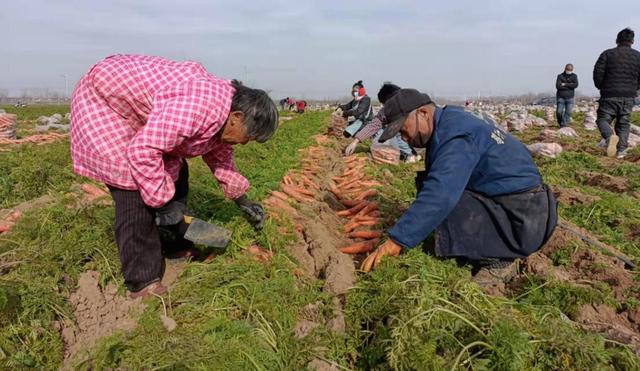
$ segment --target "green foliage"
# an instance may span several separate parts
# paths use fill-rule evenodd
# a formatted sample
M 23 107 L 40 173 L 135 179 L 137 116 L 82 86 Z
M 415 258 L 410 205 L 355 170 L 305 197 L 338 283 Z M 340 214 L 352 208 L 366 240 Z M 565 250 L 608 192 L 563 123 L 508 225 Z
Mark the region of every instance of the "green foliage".
M 29 105 L 26 107 L 16 107 L 12 105 L 0 105 L 0 109 L 4 109 L 8 113 L 16 114 L 18 116 L 18 120 L 34 120 L 41 116 L 50 116 L 56 113 L 58 113 L 63 116 L 70 111 L 69 105 L 63 104 L 41 105 L 35 104 L 37 105 Z
M 601 336 L 582 333 L 564 320 L 562 314 L 554 307 L 566 299 L 584 302 L 603 299 L 598 293 L 575 291 L 562 287 L 548 294 L 545 290 L 538 290 L 541 294 L 534 299 L 513 302 L 487 296 L 470 280 L 468 270 L 456 267 L 454 263 L 439 261 L 414 249 L 400 258 L 385 261 L 379 269 L 361 278 L 357 287 L 347 295 L 347 315 L 353 330 L 350 340 L 361 356 L 356 360 L 358 369 L 453 369 L 457 368 L 514 370 L 529 369 L 566 369 L 575 370 L 607 368 L 616 356 L 633 363 L 635 359 L 622 348 L 607 348 Z
M 559 282 L 555 282 L 549 283 L 538 277 L 530 277 L 520 290 L 513 295 L 518 297 L 518 302 L 522 304 L 529 304 L 537 306 L 550 306 L 558 308 L 561 312 L 567 315 L 571 318 L 575 318 L 581 305 L 588 304 L 601 304 L 603 303 L 615 305 L 616 301 L 612 298 L 611 291 L 606 284 L 599 286 L 599 289 L 593 288 L 575 286 L 569 283 Z
M 62 141 L 43 146 L 23 145 L 9 152 L 0 152 L 0 208 L 10 207 L 20 202 L 30 200 L 51 192 L 68 192 L 73 181 L 79 179 L 73 174 L 71 166 L 68 141 Z

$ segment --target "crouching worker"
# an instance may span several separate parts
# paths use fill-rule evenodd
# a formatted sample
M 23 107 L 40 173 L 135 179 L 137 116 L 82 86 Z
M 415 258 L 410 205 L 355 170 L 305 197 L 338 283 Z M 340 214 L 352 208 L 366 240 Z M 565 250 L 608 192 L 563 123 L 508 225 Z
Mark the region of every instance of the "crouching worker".
M 367 139 L 371 138 L 373 144 L 379 144 L 378 139 L 383 132 L 382 128 L 386 121 L 384 107 L 379 110 L 370 123 L 365 126 L 355 134 L 352 142 L 345 148 L 344 152 L 346 156 L 352 155 L 355 151 L 359 143 Z M 416 163 L 422 158 L 418 155 L 416 155 L 414 150 L 397 134 L 395 137 L 384 143 L 384 144 L 392 146 L 400 151 L 401 159 L 403 159 L 408 163 Z M 385 82 L 378 92 L 378 99 L 380 103 L 384 105 L 386 101 L 398 92 L 401 88 L 394 84 Z
M 367 95 L 362 81 L 360 80 L 353 85 L 351 93 L 354 99 L 345 104 L 339 106 L 343 113 L 343 117 L 347 118 L 351 116 L 355 119 L 351 122 L 350 122 L 342 134 L 347 138 L 352 137 L 365 126 L 370 123 L 373 118 L 373 110 L 370 97 Z
M 232 146 L 253 141 L 264 142 L 274 134 L 278 121 L 277 108 L 264 91 L 246 87 L 235 81 L 223 80 L 207 72 L 200 64 L 193 62 L 175 62 L 157 57 L 118 55 L 100 61 L 80 80 L 72 96 L 71 111 L 71 153 L 74 172 L 107 184 L 115 203 L 115 232 L 125 284 L 133 297 L 145 297 L 166 292 L 160 281 L 164 273 L 164 255 L 188 256 L 193 246 L 184 237 L 183 222 L 188 190 L 187 158 L 202 156 L 224 191 L 248 216 L 256 228 L 260 228 L 264 219 L 263 207 L 247 198 L 248 180 L 239 173 L 234 164 Z M 159 227 L 169 232 L 171 246 L 161 237 Z
M 427 148 L 426 170 L 418 173 L 416 180 L 417 192 L 416 200 L 388 232 L 389 239 L 378 247 L 363 263 L 362 270 L 368 271 L 379 263 L 383 256 L 397 256 L 405 249 L 413 248 L 421 243 L 434 231 L 436 256 L 461 259 L 474 265 L 476 272 L 476 281 L 483 286 L 490 286 L 510 278 L 515 272 L 514 260 L 525 257 L 539 250 L 552 234 L 557 222 L 556 199 L 543 182 L 538 170 L 525 146 L 501 128 L 458 107 L 453 106 L 437 107 L 428 96 L 413 89 L 403 89 L 386 103 L 384 108 L 388 123 L 379 141 L 385 141 L 399 133 L 413 148 Z

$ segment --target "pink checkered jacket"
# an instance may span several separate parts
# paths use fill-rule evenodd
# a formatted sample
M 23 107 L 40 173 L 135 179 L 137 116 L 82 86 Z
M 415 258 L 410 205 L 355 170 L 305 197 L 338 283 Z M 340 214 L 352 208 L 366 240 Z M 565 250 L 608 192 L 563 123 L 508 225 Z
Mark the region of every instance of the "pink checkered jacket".
M 71 153 L 74 172 L 121 189 L 139 191 L 145 203 L 154 208 L 162 206 L 173 197 L 179 171 L 187 158 L 202 156 L 228 197 L 234 199 L 246 193 L 250 182 L 238 172 L 234 163 L 232 146 L 221 141 L 221 131 L 230 111 L 231 101 L 235 91 L 230 82 L 208 73 L 200 64 L 193 62 L 176 62 L 157 57 L 133 55 L 115 55 L 98 62 L 80 80 L 73 93 L 71 107 Z

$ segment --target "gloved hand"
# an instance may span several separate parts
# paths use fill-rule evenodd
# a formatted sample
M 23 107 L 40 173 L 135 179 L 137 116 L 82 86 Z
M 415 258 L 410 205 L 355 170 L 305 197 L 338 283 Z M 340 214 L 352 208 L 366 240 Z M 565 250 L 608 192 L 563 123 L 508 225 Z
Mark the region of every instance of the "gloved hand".
M 368 272 L 372 269 L 378 266 L 381 261 L 382 257 L 387 256 L 397 257 L 402 251 L 402 246 L 398 245 L 393 240 L 389 239 L 382 244 L 366 258 L 363 262 L 361 266 L 361 271 Z
M 236 204 L 246 215 L 249 220 L 253 225 L 256 230 L 261 230 L 265 220 L 265 214 L 264 210 L 260 204 L 251 200 L 245 195 L 244 195 L 234 200 Z
M 186 204 L 178 201 L 170 201 L 162 207 L 156 209 L 156 216 L 155 221 L 158 226 L 169 226 L 178 224 L 184 220 L 184 216 L 187 211 Z
M 354 139 L 345 149 L 344 152 L 345 156 L 349 156 L 353 154 L 354 153 L 356 149 L 358 144 L 359 144 L 359 140 L 358 139 Z

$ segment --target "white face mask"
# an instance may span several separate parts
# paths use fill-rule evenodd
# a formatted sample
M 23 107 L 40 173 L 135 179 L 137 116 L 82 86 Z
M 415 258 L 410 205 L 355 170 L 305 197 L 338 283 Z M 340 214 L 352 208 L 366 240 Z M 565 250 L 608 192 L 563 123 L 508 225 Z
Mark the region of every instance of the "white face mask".
M 573 71 L 565 71 L 565 74 L 569 75 L 573 74 Z
M 356 98 L 358 98 L 359 95 L 357 91 L 354 91 L 353 93 L 353 97 Z

